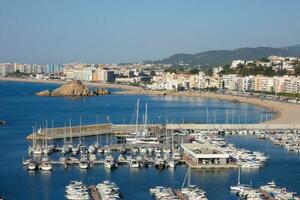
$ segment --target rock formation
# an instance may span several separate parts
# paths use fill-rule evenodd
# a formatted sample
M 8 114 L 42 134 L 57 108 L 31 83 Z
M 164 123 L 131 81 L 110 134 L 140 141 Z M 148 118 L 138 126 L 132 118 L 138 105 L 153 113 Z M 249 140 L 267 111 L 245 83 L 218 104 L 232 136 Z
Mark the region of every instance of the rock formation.
M 38 96 L 50 96 L 50 94 L 51 94 L 49 90 L 46 90 L 38 92 L 35 94 Z
M 43 91 L 36 93 L 36 95 L 41 96 L 87 96 L 102 95 L 106 95 L 110 93 L 105 89 L 101 88 L 96 90 L 96 91 L 91 90 L 86 86 L 79 81 L 71 81 L 64 84 L 51 92 L 48 90 Z

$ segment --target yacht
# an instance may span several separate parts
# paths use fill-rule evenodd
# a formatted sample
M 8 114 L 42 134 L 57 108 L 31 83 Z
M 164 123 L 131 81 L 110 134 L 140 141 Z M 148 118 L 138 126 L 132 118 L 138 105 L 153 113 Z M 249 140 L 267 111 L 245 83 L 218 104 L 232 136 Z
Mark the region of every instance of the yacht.
M 104 163 L 104 167 L 108 169 L 115 168 L 117 165 L 112 155 L 110 155 L 106 157 Z
M 139 163 L 137 159 L 133 158 L 134 159 L 131 159 L 130 163 L 130 167 L 133 168 L 138 168 L 139 167 Z

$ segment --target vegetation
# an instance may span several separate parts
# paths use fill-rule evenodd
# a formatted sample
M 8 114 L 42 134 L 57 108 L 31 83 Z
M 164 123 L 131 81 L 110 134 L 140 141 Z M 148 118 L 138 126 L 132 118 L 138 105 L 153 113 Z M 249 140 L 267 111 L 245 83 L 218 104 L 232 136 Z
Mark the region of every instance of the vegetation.
M 289 74 L 287 73 L 289 72 L 285 69 L 281 70 L 273 70 L 272 67 L 265 67 L 261 65 L 257 66 L 256 65 L 248 66 L 250 65 L 245 66 L 241 64 L 240 64 L 234 69 L 230 68 L 230 66 L 229 65 L 225 65 L 223 69 L 220 73 L 221 75 L 228 74 L 236 74 L 241 76 L 258 75 L 262 75 L 270 77 L 275 76 L 281 76 Z
M 243 48 L 232 50 L 222 50 L 208 51 L 200 53 L 194 54 L 176 54 L 164 59 L 156 61 L 145 61 L 145 63 L 168 64 L 175 64 L 173 65 L 185 64 L 195 66 L 200 66 L 203 68 L 210 68 L 217 65 L 221 65 L 229 63 L 233 60 L 241 59 L 242 60 L 255 60 L 259 59 L 263 61 L 267 61 L 266 58 L 271 55 L 286 56 L 300 56 L 300 45 L 297 45 L 284 48 L 256 47 L 258 48 Z

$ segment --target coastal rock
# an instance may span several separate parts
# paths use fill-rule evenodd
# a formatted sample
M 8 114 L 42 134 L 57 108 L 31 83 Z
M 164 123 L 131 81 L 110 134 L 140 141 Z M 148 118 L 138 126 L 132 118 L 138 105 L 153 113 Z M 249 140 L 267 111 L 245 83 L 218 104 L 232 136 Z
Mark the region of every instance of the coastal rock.
M 39 96 L 50 96 L 51 94 L 49 90 L 45 90 L 43 91 L 37 92 L 36 95 Z
M 65 84 L 64 84 L 58 88 L 51 92 L 51 96 L 90 96 L 90 90 L 84 85 L 79 81 L 72 81 Z
M 36 95 L 41 96 L 90 96 L 101 95 L 105 95 L 109 94 L 108 90 L 101 88 L 98 89 L 94 91 L 92 90 L 88 90 L 90 89 L 79 81 L 71 81 L 64 84 L 51 92 L 48 90 L 43 91 L 36 93 Z
M 6 124 L 6 121 L 2 120 L 0 120 L 0 125 L 2 125 Z
M 109 93 L 109 91 L 103 88 L 100 88 L 95 91 L 96 95 L 108 95 Z

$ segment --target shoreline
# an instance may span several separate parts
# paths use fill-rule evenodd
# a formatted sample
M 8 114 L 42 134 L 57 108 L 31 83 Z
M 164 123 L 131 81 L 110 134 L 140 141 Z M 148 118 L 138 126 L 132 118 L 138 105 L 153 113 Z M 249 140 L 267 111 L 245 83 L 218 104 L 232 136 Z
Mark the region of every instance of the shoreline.
M 266 121 L 262 122 L 262 124 L 300 124 L 300 105 L 282 102 L 268 100 L 264 100 L 255 98 L 229 95 L 206 92 L 197 93 L 184 91 L 185 92 L 178 92 L 156 91 L 146 90 L 142 88 L 134 86 L 122 85 L 113 84 L 107 83 L 100 83 L 82 82 L 85 84 L 91 86 L 95 86 L 109 88 L 121 89 L 123 91 L 112 92 L 112 94 L 119 94 L 138 95 L 171 96 L 196 97 L 201 98 L 218 99 L 233 102 L 244 103 L 260 107 L 274 113 L 273 119 Z M 8 78 L 0 77 L 0 81 L 24 82 L 39 83 L 47 83 L 62 84 L 66 81 L 53 80 L 36 80 L 32 79 L 12 78 Z

